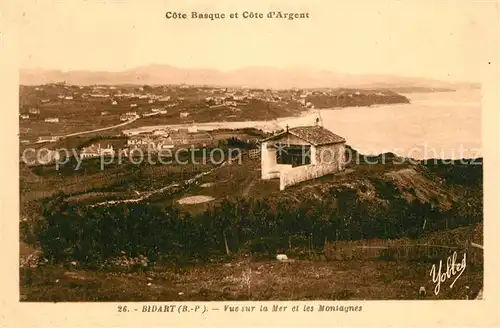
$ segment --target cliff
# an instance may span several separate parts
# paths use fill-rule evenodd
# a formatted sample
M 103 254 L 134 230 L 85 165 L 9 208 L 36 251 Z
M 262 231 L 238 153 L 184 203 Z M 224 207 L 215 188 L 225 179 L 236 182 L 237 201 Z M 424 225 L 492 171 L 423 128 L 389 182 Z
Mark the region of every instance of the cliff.
M 406 97 L 395 92 L 387 90 L 367 90 L 345 89 L 337 89 L 334 94 L 326 95 L 314 95 L 306 97 L 306 101 L 312 103 L 315 108 L 349 107 L 368 106 L 379 104 L 410 103 L 410 100 Z

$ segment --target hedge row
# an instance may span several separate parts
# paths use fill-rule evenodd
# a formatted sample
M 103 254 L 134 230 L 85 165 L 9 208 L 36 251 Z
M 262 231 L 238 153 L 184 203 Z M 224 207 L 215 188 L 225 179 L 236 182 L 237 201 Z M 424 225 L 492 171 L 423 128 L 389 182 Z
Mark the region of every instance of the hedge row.
M 336 200 L 308 200 L 296 205 L 287 201 L 235 199 L 228 199 L 198 215 L 185 214 L 176 206 L 160 207 L 149 204 L 124 204 L 106 207 L 86 207 L 63 202 L 61 198 L 44 205 L 43 219 L 32 222 L 24 222 L 22 228 L 26 240 L 39 242 L 46 258 L 53 262 L 76 260 L 83 264 L 94 265 L 120 255 L 124 252 L 132 256 L 145 255 L 151 260 L 182 261 L 192 259 L 207 259 L 212 256 L 238 252 L 272 253 L 285 251 L 289 248 L 321 248 L 326 240 L 352 240 L 382 238 L 418 237 L 424 233 L 474 224 L 482 222 L 482 200 L 470 198 L 451 211 L 443 211 L 417 201 L 412 203 L 399 199 L 394 199 L 384 204 L 360 201 L 352 193 L 341 193 Z

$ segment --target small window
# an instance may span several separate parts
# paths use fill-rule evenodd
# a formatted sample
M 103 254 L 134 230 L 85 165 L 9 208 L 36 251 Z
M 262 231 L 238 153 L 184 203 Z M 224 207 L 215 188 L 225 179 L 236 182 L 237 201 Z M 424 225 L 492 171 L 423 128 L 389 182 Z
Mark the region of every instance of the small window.
M 307 165 L 311 164 L 310 151 L 310 146 L 291 146 L 289 147 L 284 147 L 282 151 L 276 151 L 277 161 L 278 164 L 285 164 L 292 165 L 292 167 Z

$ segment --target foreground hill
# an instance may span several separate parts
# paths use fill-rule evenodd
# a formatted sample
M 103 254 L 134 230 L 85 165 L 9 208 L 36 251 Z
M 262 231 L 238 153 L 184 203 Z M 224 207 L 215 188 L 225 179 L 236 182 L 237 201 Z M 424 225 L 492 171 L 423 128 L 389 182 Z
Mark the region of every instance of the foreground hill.
M 108 216 L 114 216 L 124 224 L 140 224 L 134 213 L 150 212 L 147 221 L 154 227 L 154 216 L 158 215 L 159 223 L 165 213 L 172 213 L 173 224 L 187 215 L 191 218 L 188 222 L 198 222 L 199 226 L 177 227 L 186 230 L 186 238 L 192 233 L 196 234 L 213 230 L 215 238 L 191 247 L 190 252 L 196 247 L 212 253 L 252 249 L 251 244 L 261 237 L 268 239 L 263 248 L 273 252 L 287 247 L 290 238 L 298 238 L 305 230 L 314 233 L 315 245 L 320 247 L 325 239 L 395 238 L 406 236 L 417 236 L 424 232 L 456 227 L 482 221 L 482 166 L 480 161 L 447 164 L 436 161 L 422 162 L 400 161 L 391 154 L 380 155 L 378 165 L 361 161 L 348 164 L 347 171 L 304 182 L 279 192 L 278 181 L 260 180 L 260 164 L 258 160 L 245 159 L 241 164 L 217 165 L 206 164 L 164 165 L 135 165 L 130 163 L 112 166 L 100 171 L 97 161 L 86 161 L 78 172 L 70 167 L 56 170 L 49 167 L 21 168 L 21 195 L 22 209 L 28 234 L 33 233 L 31 223 L 36 223 L 41 215 L 54 217 L 53 229 L 58 229 L 59 216 L 61 212 L 73 213 L 74 221 L 90 222 L 93 216 L 96 224 L 105 223 Z M 212 201 L 190 204 L 181 199 L 198 196 Z M 111 255 L 120 250 L 111 249 L 102 254 L 93 253 L 99 257 Z M 244 222 L 248 226 L 225 229 Z M 272 223 L 277 225 L 272 229 L 260 226 Z M 182 236 L 169 234 L 168 239 L 177 239 Z M 224 238 L 220 238 L 218 229 L 224 229 Z M 189 240 L 178 240 L 178 244 L 185 244 Z M 216 226 L 204 226 L 212 222 L 216 222 Z M 304 220 L 298 227 L 295 220 Z M 154 255 L 154 251 L 146 249 L 149 254 Z M 116 235 L 119 240 L 124 236 Z
M 31 301 L 155 301 L 192 300 L 405 299 L 419 298 L 418 291 L 422 285 L 428 290 L 427 299 L 455 299 L 472 298 L 482 286 L 482 266 L 479 254 L 468 265 L 467 272 L 452 289 L 444 288 L 439 296 L 433 296 L 429 274 L 430 266 L 440 259 L 425 251 L 416 257 L 400 260 L 385 256 L 327 261 L 324 242 L 346 244 L 352 241 L 402 239 L 453 247 L 460 251 L 469 240 L 482 245 L 482 236 L 478 235 L 476 226 L 482 226 L 482 161 L 403 161 L 392 154 L 382 154 L 349 164 L 345 172 L 305 182 L 279 192 L 277 181 L 260 181 L 259 161 L 246 158 L 241 164 L 162 166 L 122 164 L 101 171 L 93 161 L 87 161 L 80 172 L 69 167 L 60 170 L 22 167 L 21 173 L 21 239 L 21 299 Z M 177 202 L 189 196 L 203 196 L 214 201 L 191 204 Z M 293 260 L 282 264 L 274 259 L 277 253 L 285 253 Z M 138 202 L 100 204 L 108 200 L 138 199 L 144 197 Z
M 124 268 L 112 272 L 84 270 L 74 266 L 67 267 L 48 265 L 36 268 L 22 267 L 20 274 L 20 287 L 21 301 L 79 302 L 106 301 L 139 301 L 143 302 L 190 301 L 294 301 L 301 300 L 334 301 L 343 308 L 327 309 L 331 312 L 346 312 L 348 305 L 337 301 L 350 300 L 417 300 L 474 299 L 483 285 L 483 271 L 481 266 L 469 263 L 464 274 L 459 278 L 453 288 L 449 288 L 448 284 L 443 284 L 438 295 L 432 293 L 435 286 L 429 278 L 429 270 L 434 262 L 396 261 L 361 259 L 346 261 L 332 261 L 305 259 L 289 253 L 290 261 L 280 262 L 274 259 L 253 259 L 246 257 L 234 258 L 223 263 L 214 263 L 203 266 L 190 266 L 184 267 L 160 265 L 146 271 L 128 270 Z M 455 229 L 425 236 L 423 241 L 448 240 L 465 238 L 478 229 L 468 227 Z M 420 296 L 419 291 L 422 286 L 427 290 L 426 296 Z M 314 311 L 319 312 L 326 310 L 316 306 Z

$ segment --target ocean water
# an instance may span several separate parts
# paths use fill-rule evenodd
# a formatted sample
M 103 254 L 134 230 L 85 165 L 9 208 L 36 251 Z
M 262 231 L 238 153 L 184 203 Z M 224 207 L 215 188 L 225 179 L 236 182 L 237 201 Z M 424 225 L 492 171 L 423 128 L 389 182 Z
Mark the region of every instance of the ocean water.
M 323 121 L 323 126 L 333 132 L 346 138 L 348 144 L 362 153 L 367 154 L 379 154 L 385 152 L 392 152 L 402 156 L 420 159 L 431 158 L 455 159 L 480 157 L 482 153 L 481 128 L 481 90 L 463 91 L 440 93 L 405 94 L 411 100 L 411 104 L 379 105 L 381 106 L 350 108 L 339 110 L 321 110 L 320 115 Z M 291 126 L 312 124 L 315 119 L 305 118 L 284 121 Z
M 364 154 L 378 154 L 386 152 L 391 152 L 398 155 L 418 159 L 434 158 L 451 159 L 482 157 L 481 124 L 481 90 L 460 90 L 455 92 L 420 93 L 404 94 L 411 100 L 410 104 L 379 105 L 370 107 L 359 107 L 332 109 L 314 110 L 299 117 L 285 118 L 269 121 L 225 122 L 217 122 L 196 124 L 199 130 L 210 130 L 220 128 L 233 128 L 254 127 L 269 131 L 296 126 L 313 125 L 318 115 L 321 117 L 324 127 L 345 138 L 350 146 Z M 183 125 L 164 125 L 143 127 L 127 131 L 131 133 L 136 133 L 148 131 L 162 127 L 186 127 Z

